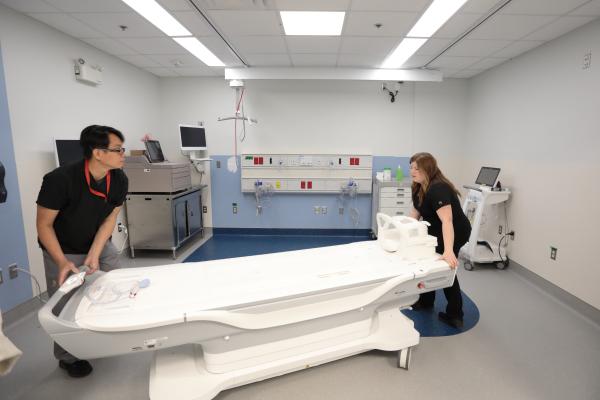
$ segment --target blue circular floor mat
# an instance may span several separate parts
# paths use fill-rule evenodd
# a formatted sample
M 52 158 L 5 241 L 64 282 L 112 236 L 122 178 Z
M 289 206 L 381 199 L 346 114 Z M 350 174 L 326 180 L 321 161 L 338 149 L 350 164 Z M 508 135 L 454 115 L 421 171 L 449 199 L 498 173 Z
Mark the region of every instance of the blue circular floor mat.
M 368 237 L 357 236 L 301 235 L 257 235 L 235 234 L 220 234 L 214 236 L 197 249 L 184 260 L 184 262 L 194 262 L 248 256 L 336 245 L 368 240 Z M 479 310 L 470 298 L 462 291 L 463 298 L 464 326 L 459 329 L 449 326 L 438 320 L 438 311 L 445 311 L 446 301 L 442 290 L 437 291 L 434 309 L 425 311 L 402 310 L 404 314 L 414 321 L 415 327 L 422 337 L 450 336 L 464 332 L 476 325 L 479 319 Z

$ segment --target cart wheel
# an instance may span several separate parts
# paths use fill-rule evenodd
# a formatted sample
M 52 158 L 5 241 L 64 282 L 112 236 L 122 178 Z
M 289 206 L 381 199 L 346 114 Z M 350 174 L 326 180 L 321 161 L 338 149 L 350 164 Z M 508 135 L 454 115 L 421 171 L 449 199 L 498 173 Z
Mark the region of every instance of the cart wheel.
M 472 271 L 474 268 L 472 263 L 468 261 L 465 261 L 463 264 L 465 270 Z
M 501 262 L 496 264 L 496 268 L 502 270 L 509 266 L 510 262 L 509 258 L 507 256 L 505 260 Z
M 400 350 L 398 353 L 398 368 L 401 368 L 407 370 L 409 369 L 411 351 L 411 347 Z

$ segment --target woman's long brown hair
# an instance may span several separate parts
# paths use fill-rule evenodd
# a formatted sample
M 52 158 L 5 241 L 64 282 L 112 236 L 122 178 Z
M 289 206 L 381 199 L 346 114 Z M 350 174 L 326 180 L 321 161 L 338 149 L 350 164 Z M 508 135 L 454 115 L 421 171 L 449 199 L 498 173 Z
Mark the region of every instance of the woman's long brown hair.
M 411 165 L 414 161 L 418 168 L 425 176 L 425 181 L 421 184 L 413 181 L 412 186 L 412 192 L 416 194 L 419 201 L 419 205 L 421 205 L 424 197 L 432 183 L 444 182 L 460 197 L 460 193 L 456 188 L 444 175 L 438 167 L 436 159 L 429 153 L 425 152 L 421 152 L 413 155 L 410 159 Z

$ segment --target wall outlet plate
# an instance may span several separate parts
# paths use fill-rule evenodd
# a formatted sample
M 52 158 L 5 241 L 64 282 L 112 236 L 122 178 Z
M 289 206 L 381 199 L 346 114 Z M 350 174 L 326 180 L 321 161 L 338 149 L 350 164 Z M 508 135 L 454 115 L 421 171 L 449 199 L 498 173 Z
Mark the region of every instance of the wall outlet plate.
M 9 277 L 10 279 L 14 279 L 18 277 L 18 275 L 17 264 L 12 264 L 8 266 L 9 273 Z
M 551 246 L 550 249 L 550 257 L 552 260 L 556 260 L 557 256 L 557 248 Z
M 203 213 L 207 213 L 207 206 L 206 205 L 202 207 Z

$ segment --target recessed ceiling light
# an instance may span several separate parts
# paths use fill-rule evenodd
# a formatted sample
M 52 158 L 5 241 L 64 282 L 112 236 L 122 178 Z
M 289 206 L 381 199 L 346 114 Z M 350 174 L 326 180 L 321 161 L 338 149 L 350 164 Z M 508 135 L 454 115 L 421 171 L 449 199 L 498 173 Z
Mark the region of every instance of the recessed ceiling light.
M 221 67 L 225 65 L 221 60 L 217 57 L 204 45 L 195 37 L 185 37 L 181 38 L 173 38 L 175 41 L 199 59 L 204 63 L 209 66 Z
M 281 11 L 280 13 L 286 35 L 316 35 L 337 36 L 341 35 L 344 20 L 345 16 L 345 12 L 324 12 L 302 11 Z
M 429 38 L 443 25 L 465 4 L 467 0 L 435 0 L 428 8 L 413 27 L 406 37 L 422 37 Z
M 405 38 L 396 48 L 386 59 L 380 68 L 399 68 L 428 40 L 424 38 Z
M 189 36 L 193 35 L 189 31 L 154 0 L 121 0 L 162 31 L 167 35 L 172 37 L 177 36 Z

